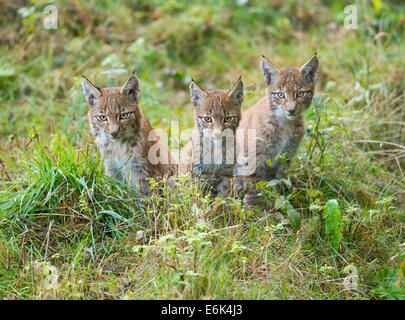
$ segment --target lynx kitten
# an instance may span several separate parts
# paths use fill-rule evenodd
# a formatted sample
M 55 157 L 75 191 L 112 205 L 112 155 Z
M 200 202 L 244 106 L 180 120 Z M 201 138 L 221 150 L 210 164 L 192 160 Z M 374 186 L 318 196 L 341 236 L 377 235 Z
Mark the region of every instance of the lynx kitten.
M 155 134 L 149 121 L 139 106 L 140 90 L 139 80 L 132 74 L 122 87 L 98 88 L 83 76 L 82 84 L 86 100 L 89 106 L 88 119 L 92 134 L 96 136 L 96 143 L 103 157 L 106 174 L 135 187 L 140 186 L 143 192 L 147 192 L 148 188 L 147 178 L 160 178 L 172 175 L 174 170 L 171 155 L 168 149 Z M 157 147 L 159 160 L 164 159 L 160 163 L 148 155 L 151 146 Z
M 266 85 L 266 96 L 243 113 L 239 128 L 244 132 L 244 138 L 238 141 L 238 163 L 235 174 L 238 185 L 253 185 L 251 189 L 246 191 L 245 200 L 246 205 L 257 205 L 262 203 L 257 196 L 258 190 L 254 187 L 258 181 L 265 180 L 280 179 L 285 177 L 285 172 L 290 166 L 305 133 L 303 113 L 309 108 L 314 94 L 315 83 L 318 75 L 319 67 L 319 61 L 316 54 L 300 68 L 294 68 L 290 67 L 279 69 L 263 56 L 260 66 Z M 257 151 L 252 154 L 257 159 L 250 159 L 248 153 L 249 141 L 248 130 L 256 130 L 254 137 Z M 246 168 L 247 162 L 256 164 L 251 172 Z
M 240 77 L 236 84 L 229 90 L 217 90 L 205 91 L 193 81 L 190 85 L 191 99 L 194 106 L 195 124 L 195 128 L 190 141 L 184 147 L 181 154 L 182 162 L 180 169 L 181 172 L 187 171 L 192 172 L 194 179 L 202 178 L 200 179 L 211 188 L 213 195 L 223 194 L 229 189 L 236 161 L 235 134 L 237 128 L 241 117 L 241 107 L 243 99 L 243 82 Z

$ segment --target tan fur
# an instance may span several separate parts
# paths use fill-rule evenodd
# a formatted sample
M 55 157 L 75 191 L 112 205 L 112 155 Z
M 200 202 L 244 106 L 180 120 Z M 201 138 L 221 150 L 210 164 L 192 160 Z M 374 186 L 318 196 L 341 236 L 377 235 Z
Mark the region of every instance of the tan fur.
M 153 127 L 139 106 L 139 81 L 132 75 L 130 79 L 135 87 L 129 87 L 129 93 L 123 90 L 129 81 L 123 87 L 107 88 L 100 89 L 91 84 L 87 79 L 82 80 L 86 98 L 90 108 L 88 115 L 88 119 L 92 134 L 96 136 L 96 143 L 104 159 L 105 170 L 106 174 L 135 187 L 140 185 L 145 193 L 148 189 L 147 178 L 154 178 L 158 180 L 166 176 L 172 175 L 175 169 L 170 152 L 165 144 L 159 140 L 158 136 L 154 135 Z M 148 153 L 152 146 L 163 154 L 167 154 L 168 161 L 164 163 L 151 163 Z M 101 121 L 97 118 L 101 116 L 108 117 L 108 121 Z M 126 113 L 130 114 L 127 119 L 121 119 L 121 115 Z
M 243 99 L 243 83 L 240 79 L 231 90 L 219 90 L 205 91 L 199 87 L 193 82 L 190 86 L 192 101 L 194 105 L 195 128 L 189 141 L 182 150 L 181 155 L 181 162 L 179 168 L 179 172 L 192 172 L 194 178 L 200 178 L 210 186 L 215 194 L 224 193 L 229 187 L 236 161 L 235 132 L 240 120 L 241 114 L 241 106 Z M 203 157 L 207 156 L 212 157 L 215 152 L 222 155 L 221 163 L 210 162 L 206 163 Z M 206 116 L 210 117 L 212 122 L 208 123 L 204 120 Z M 194 147 L 198 147 L 202 151 L 199 153 L 195 152 Z M 207 140 L 202 140 L 204 136 Z M 227 141 L 225 137 L 230 137 Z
M 254 105 L 244 112 L 238 130 L 243 130 L 244 140 L 238 139 L 238 163 L 235 174 L 238 186 L 246 192 L 245 201 L 248 205 L 260 205 L 262 200 L 257 197 L 258 192 L 254 185 L 259 181 L 285 178 L 285 172 L 290 166 L 305 133 L 303 112 L 310 106 L 314 92 L 314 88 L 318 70 L 319 63 L 315 55 L 302 68 L 287 68 L 279 69 L 272 65 L 267 59 L 263 58 L 261 67 L 267 85 L 265 97 L 261 99 Z M 252 138 L 256 143 L 256 148 L 253 157 L 248 155 L 249 145 L 254 145 Z M 257 132 L 248 139 L 248 129 L 253 129 Z M 253 171 L 247 170 L 247 163 L 254 163 Z M 298 91 L 306 92 L 303 97 L 297 98 Z M 288 161 L 280 161 L 280 156 L 285 156 Z M 284 93 L 284 98 L 277 98 L 280 92 Z M 267 163 L 271 159 L 271 168 Z M 248 187 L 249 183 L 254 187 Z

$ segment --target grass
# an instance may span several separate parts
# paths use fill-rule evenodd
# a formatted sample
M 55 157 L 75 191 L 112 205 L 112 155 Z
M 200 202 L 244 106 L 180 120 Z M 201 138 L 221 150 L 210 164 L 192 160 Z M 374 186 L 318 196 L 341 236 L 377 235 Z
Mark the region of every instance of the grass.
M 339 1 L 242 1 L 195 1 L 193 5 L 175 1 L 154 0 L 117 3 L 106 1 L 58 1 L 58 30 L 46 30 L 41 22 L 45 1 L 17 1 L 1 7 L 0 39 L 0 299 L 405 299 L 404 280 L 400 281 L 400 264 L 404 261 L 405 183 L 405 87 L 403 58 L 404 46 L 404 5 L 399 1 L 357 1 L 359 30 L 348 30 L 343 27 L 345 2 Z M 134 68 L 142 86 L 141 106 L 154 126 L 169 132 L 170 120 L 179 120 L 181 130 L 193 128 L 193 112 L 187 89 L 191 76 L 207 88 L 227 88 L 242 74 L 246 87 L 244 110 L 264 95 L 264 86 L 258 65 L 262 53 L 279 66 L 303 64 L 316 48 L 321 61 L 321 71 L 313 106 L 306 113 L 307 133 L 289 175 L 290 189 L 283 195 L 275 193 L 272 183 L 262 183 L 262 196 L 289 219 L 276 220 L 268 212 L 250 211 L 234 198 L 210 199 L 186 176 L 177 177 L 175 191 L 152 182 L 154 188 L 148 197 L 139 198 L 135 191 L 103 174 L 102 161 L 90 136 L 86 117 L 87 107 L 80 88 L 81 74 L 85 74 L 99 86 L 120 85 Z

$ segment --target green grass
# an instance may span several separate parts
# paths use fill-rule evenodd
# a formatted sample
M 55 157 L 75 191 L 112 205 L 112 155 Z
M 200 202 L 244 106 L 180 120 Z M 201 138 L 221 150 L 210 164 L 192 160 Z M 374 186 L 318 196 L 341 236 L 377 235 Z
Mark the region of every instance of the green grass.
M 404 237 L 405 207 L 405 86 L 403 61 L 405 5 L 399 1 L 357 1 L 359 30 L 345 30 L 344 25 L 344 1 L 251 1 L 238 5 L 236 1 L 194 1 L 192 5 L 182 1 L 58 1 L 58 30 L 44 30 L 41 13 L 47 1 L 20 1 L 0 7 L 0 42 L 0 299 L 383 299 L 405 299 L 405 280 L 398 284 L 400 263 L 405 260 Z M 210 199 L 186 176 L 177 177 L 175 191 L 152 182 L 154 188 L 149 196 L 140 199 L 135 191 L 103 174 L 102 161 L 90 136 L 86 117 L 87 109 L 80 84 L 83 73 L 99 86 L 121 85 L 133 69 L 141 80 L 141 106 L 154 126 L 169 132 L 171 120 L 179 120 L 181 130 L 193 128 L 193 109 L 189 100 L 188 85 L 192 77 L 207 88 L 227 88 L 242 74 L 246 87 L 244 110 L 264 95 L 264 84 L 259 68 L 260 54 L 264 54 L 279 66 L 303 64 L 316 49 L 320 58 L 321 71 L 313 106 L 306 113 L 306 135 L 289 175 L 290 189 L 283 195 L 275 193 L 272 183 L 262 183 L 262 196 L 275 208 L 270 212 L 250 211 L 234 198 Z M 270 215 L 275 211 L 283 212 L 286 218 L 279 221 Z

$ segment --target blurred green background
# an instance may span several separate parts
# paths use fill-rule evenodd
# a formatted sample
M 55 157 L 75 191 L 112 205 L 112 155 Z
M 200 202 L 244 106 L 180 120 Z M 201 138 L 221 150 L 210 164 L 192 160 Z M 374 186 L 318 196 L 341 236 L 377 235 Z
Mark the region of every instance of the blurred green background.
M 3 147 L 11 139 L 24 135 L 27 127 L 35 126 L 39 132 L 49 132 L 52 125 L 65 132 L 76 142 L 87 138 L 86 108 L 80 87 L 81 74 L 85 74 L 99 86 L 119 86 L 125 81 L 130 71 L 135 70 L 142 83 L 142 106 L 154 125 L 166 128 L 169 119 L 181 120 L 182 127 L 192 127 L 192 109 L 189 99 L 188 85 L 192 76 L 206 88 L 228 88 L 241 74 L 247 86 L 246 108 L 264 94 L 264 86 L 258 65 L 263 53 L 278 66 L 301 65 L 316 49 L 321 60 L 321 74 L 317 90 L 338 97 L 345 103 L 362 93 L 358 91 L 373 85 L 384 85 L 393 78 L 389 91 L 402 84 L 403 60 L 404 1 L 259 1 L 249 0 L 221 1 L 114 1 L 7 1 L 1 0 L 0 5 L 1 18 L 0 23 L 0 136 Z M 345 5 L 358 5 L 358 30 L 344 29 L 344 21 L 348 14 L 344 13 Z M 53 3 L 57 9 L 57 29 L 45 29 L 44 24 L 47 15 L 44 8 Z
M 45 298 L 219 298 L 223 299 L 240 298 L 339 298 L 404 298 L 405 287 L 396 285 L 400 263 L 404 260 L 405 164 L 405 2 L 401 0 L 363 0 L 351 1 L 329 0 L 228 0 L 79 1 L 0 0 L 0 232 L 0 265 L 7 265 L 6 269 L 0 268 L 0 297 Z M 134 232 L 133 224 L 122 224 L 122 216 L 135 220 L 137 228 L 151 228 L 137 223 L 139 209 L 134 203 L 121 201 L 129 192 L 105 188 L 97 157 L 86 148 L 93 143 L 86 117 L 87 109 L 81 86 L 81 74 L 85 75 L 98 86 L 121 86 L 133 69 L 141 82 L 141 106 L 154 126 L 169 132 L 170 120 L 179 120 L 181 129 L 193 128 L 193 109 L 189 97 L 188 86 L 192 77 L 204 88 L 228 89 L 242 75 L 245 85 L 244 110 L 264 95 L 264 84 L 259 67 L 262 53 L 277 66 L 301 66 L 316 50 L 321 64 L 314 105 L 306 112 L 306 135 L 290 173 L 292 188 L 288 195 L 274 195 L 270 189 L 263 191 L 263 196 L 303 215 L 302 229 L 296 233 L 284 224 L 270 224 L 258 213 L 252 214 L 231 198 L 215 204 L 199 195 L 195 201 L 210 213 L 204 228 L 227 228 L 218 222 L 229 208 L 235 222 L 230 232 L 195 252 L 180 247 L 185 234 L 193 238 L 199 228 L 192 206 L 170 201 L 159 213 L 179 212 L 180 227 L 173 232 L 169 221 L 160 232 L 170 240 L 150 239 L 157 254 L 138 256 L 136 237 L 122 239 L 121 231 Z M 51 292 L 27 274 L 20 273 L 26 255 L 32 258 L 52 262 L 60 272 L 59 289 Z M 338 223 L 327 217 L 325 203 L 335 198 L 339 204 L 342 219 Z M 349 269 L 359 273 L 359 286 L 355 291 L 341 286 Z M 332 251 L 324 226 L 329 222 L 335 225 L 337 244 Z M 53 4 L 57 11 L 57 29 L 46 29 L 50 13 L 44 8 Z M 107 263 L 125 265 L 128 271 L 101 276 Z M 172 250 L 171 244 L 180 249 L 177 259 L 161 260 L 159 250 Z M 345 28 L 345 22 L 350 24 L 353 7 L 357 10 L 357 29 Z M 120 226 L 116 237 L 110 235 L 104 221 Z M 40 230 L 26 241 L 31 245 L 24 248 L 26 227 Z M 50 259 L 44 246 L 53 222 L 49 250 L 54 254 Z M 58 138 L 51 143 L 54 131 L 66 136 L 69 142 Z M 128 279 L 135 279 L 136 288 L 127 289 Z M 61 210 L 71 216 L 67 222 L 58 214 Z M 198 265 L 189 263 L 190 253 L 196 257 Z M 183 269 L 179 271 L 169 264 L 181 263 Z M 43 144 L 35 145 L 39 135 Z

